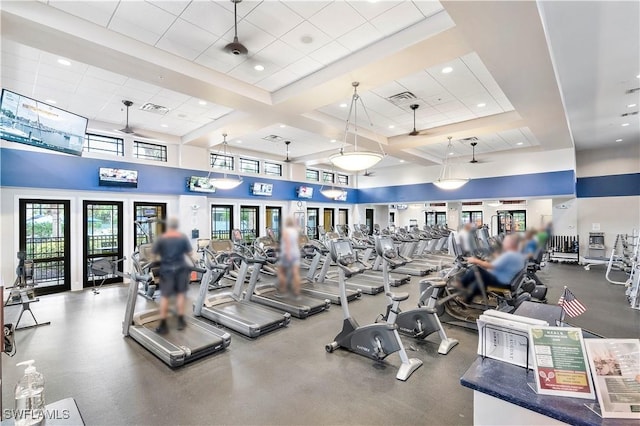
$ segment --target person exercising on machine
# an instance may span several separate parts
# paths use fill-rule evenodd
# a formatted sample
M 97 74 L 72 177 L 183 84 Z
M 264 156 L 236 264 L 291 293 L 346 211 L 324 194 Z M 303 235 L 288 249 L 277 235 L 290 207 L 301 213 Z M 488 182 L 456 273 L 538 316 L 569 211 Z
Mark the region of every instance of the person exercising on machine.
M 525 266 L 525 257 L 518 250 L 518 240 L 517 236 L 513 234 L 509 234 L 504 239 L 502 245 L 503 252 L 491 262 L 474 257 L 470 257 L 466 259 L 468 263 L 479 266 L 478 271 L 485 288 L 490 286 L 501 287 L 508 287 L 511 281 Z M 461 278 L 460 281 L 462 288 L 469 290 L 465 298 L 466 303 L 471 301 L 475 295 L 479 293 L 479 288 L 476 282 L 476 276 L 474 270 L 470 268 Z
M 301 257 L 299 243 L 299 233 L 294 220 L 292 217 L 287 217 L 285 221 L 285 225 L 282 231 L 281 242 L 281 250 L 278 268 L 278 274 L 279 286 L 278 293 L 282 295 L 286 293 L 287 289 L 288 279 L 291 280 L 290 285 L 294 296 L 300 296 L 300 259 Z
M 160 334 L 168 333 L 167 318 L 170 298 L 175 295 L 178 314 L 178 330 L 184 329 L 186 325 L 184 320 L 185 302 L 185 294 L 188 288 L 190 268 L 186 262 L 185 256 L 193 257 L 193 253 L 191 243 L 185 235 L 178 231 L 179 223 L 176 218 L 169 218 L 167 222 L 167 230 L 156 242 L 153 247 L 153 253 L 160 258 L 160 266 L 159 270 L 161 295 L 160 306 L 161 323 L 155 330 Z

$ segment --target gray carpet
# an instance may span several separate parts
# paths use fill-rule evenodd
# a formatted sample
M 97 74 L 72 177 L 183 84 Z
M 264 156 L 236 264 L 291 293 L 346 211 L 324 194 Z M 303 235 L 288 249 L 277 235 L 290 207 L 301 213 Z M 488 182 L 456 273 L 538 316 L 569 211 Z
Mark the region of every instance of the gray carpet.
M 424 364 L 406 383 L 394 380 L 399 360 L 395 353 L 381 364 L 341 350 L 329 355 L 323 348 L 339 331 L 342 320 L 339 306 L 306 320 L 293 320 L 288 328 L 251 341 L 234 333 L 228 350 L 175 370 L 170 369 L 134 341 L 120 335 L 126 295 L 125 287 L 113 286 L 94 296 L 90 291 L 47 296 L 32 307 L 39 320 L 51 320 L 52 326 L 17 332 L 18 354 L 13 358 L 3 357 L 3 407 L 13 407 L 13 387 L 23 371 L 13 366 L 20 361 L 33 358 L 46 378 L 46 400 L 53 401 L 71 396 L 75 398 L 87 424 L 426 424 L 472 424 L 472 392 L 459 384 L 459 378 L 475 358 L 477 333 L 447 325 L 449 336 L 460 340 L 460 344 L 447 356 L 437 355 L 436 335 L 421 343 L 403 337 L 410 356 L 423 360 Z M 617 337 L 640 337 L 640 311 L 632 311 L 624 301 L 623 288 L 607 284 L 603 277 L 604 272 L 595 268 L 588 272 L 577 266 L 553 264 L 539 274 L 549 286 L 549 301 L 554 304 L 566 284 L 588 308 L 587 313 L 571 322 L 606 336 Z M 385 306 L 385 296 L 366 296 L 350 305 L 353 315 L 362 324 L 373 321 Z M 415 277 L 412 284 L 401 288 L 413 294 L 404 306 L 413 306 L 418 283 Z M 7 322 L 18 313 L 15 308 L 7 308 Z M 190 295 L 195 296 L 197 288 L 193 286 Z

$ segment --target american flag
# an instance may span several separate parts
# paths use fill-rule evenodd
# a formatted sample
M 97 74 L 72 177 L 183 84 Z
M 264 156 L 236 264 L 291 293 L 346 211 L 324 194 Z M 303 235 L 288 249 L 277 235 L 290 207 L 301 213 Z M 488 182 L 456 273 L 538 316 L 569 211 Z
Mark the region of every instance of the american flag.
M 570 317 L 576 317 L 586 312 L 586 308 L 574 295 L 569 289 L 565 287 L 564 291 L 558 301 L 558 305 L 560 305 L 565 313 Z

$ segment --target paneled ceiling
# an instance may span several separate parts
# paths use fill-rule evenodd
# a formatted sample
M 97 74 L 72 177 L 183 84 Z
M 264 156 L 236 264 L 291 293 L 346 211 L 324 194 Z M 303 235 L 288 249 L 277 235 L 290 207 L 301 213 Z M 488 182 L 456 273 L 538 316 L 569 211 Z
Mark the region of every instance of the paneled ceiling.
M 359 91 L 374 126 L 369 126 L 361 112 L 359 116 L 359 147 L 376 151 L 381 144 L 388 155 L 378 167 L 400 166 L 405 162 L 427 165 L 443 162 L 448 135 L 455 140 L 478 137 L 477 154 L 518 149 L 551 150 L 574 147 L 567 116 L 573 124 L 578 103 L 560 89 L 550 50 L 563 80 L 562 70 L 580 59 L 565 52 L 572 45 L 549 46 L 536 2 L 338 1 L 243 1 L 238 4 L 238 38 L 250 50 L 247 56 L 233 56 L 222 49 L 234 39 L 232 1 L 50 1 L 34 2 L 2 1 L 2 86 L 28 96 L 55 101 L 56 105 L 117 129 L 124 123 L 123 98 L 135 102 L 129 119 L 133 127 L 174 136 L 172 140 L 205 148 L 217 146 L 226 132 L 234 150 L 276 159 L 285 155 L 285 143 L 266 141 L 262 137 L 274 134 L 291 141 L 290 154 L 295 163 L 322 164 L 342 145 L 352 81 L 360 81 Z M 139 110 L 146 101 L 169 108 L 164 116 Z M 388 97 L 409 91 L 416 99 L 394 104 Z M 415 118 L 419 136 L 406 135 L 414 127 L 410 103 L 420 104 Z M 469 156 L 470 147 L 457 141 L 453 156 Z M 544 8 L 550 22 L 561 18 L 566 11 Z M 613 19 L 590 22 L 594 17 L 587 13 L 583 25 L 612 25 Z M 570 31 L 555 30 L 573 41 Z

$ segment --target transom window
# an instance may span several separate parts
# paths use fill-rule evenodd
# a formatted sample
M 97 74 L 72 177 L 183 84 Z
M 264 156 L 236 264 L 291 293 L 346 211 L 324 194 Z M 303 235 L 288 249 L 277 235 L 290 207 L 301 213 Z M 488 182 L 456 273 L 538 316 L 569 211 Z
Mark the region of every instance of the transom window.
M 115 155 L 120 156 L 124 156 L 124 139 L 86 133 L 85 137 L 83 149 L 86 152 L 94 152 Z
M 258 174 L 260 172 L 260 168 L 259 161 L 257 160 L 253 160 L 244 158 L 240 158 L 239 161 L 239 169 L 241 172 Z
M 335 181 L 335 175 L 332 173 L 326 172 L 322 172 L 322 181 L 326 183 L 334 183 Z
M 264 172 L 266 175 L 281 176 L 282 176 L 282 165 L 280 164 L 265 162 L 264 165 Z
M 161 145 L 138 141 L 134 141 L 134 157 L 142 159 L 165 162 L 167 162 L 167 148 L 165 145 Z
M 211 167 L 217 169 L 230 170 L 234 170 L 234 157 L 220 154 L 216 154 L 212 153 L 210 156 L 210 163 Z
M 306 179 L 308 180 L 315 181 L 319 181 L 319 171 L 310 169 L 307 169 L 306 172 Z
M 342 185 L 348 185 L 349 183 L 349 177 L 348 175 L 338 174 L 338 183 Z

